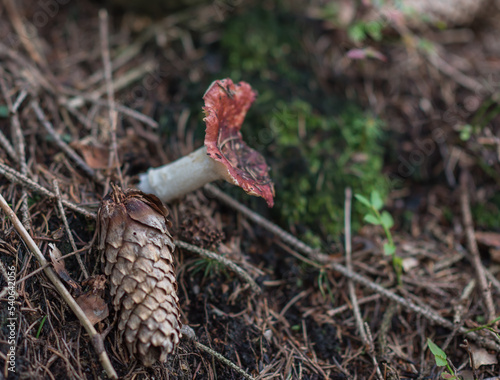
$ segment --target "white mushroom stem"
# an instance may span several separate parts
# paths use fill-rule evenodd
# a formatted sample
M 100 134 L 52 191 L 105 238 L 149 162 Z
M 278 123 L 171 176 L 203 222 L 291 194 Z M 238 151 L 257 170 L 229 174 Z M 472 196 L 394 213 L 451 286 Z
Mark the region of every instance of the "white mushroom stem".
M 224 165 L 214 160 L 208 156 L 206 146 L 202 147 L 186 156 L 166 165 L 156 168 L 149 169 L 148 172 L 140 175 L 140 181 L 137 187 L 142 191 L 146 193 L 152 193 L 159 197 L 162 201 L 167 202 L 181 197 L 188 193 L 197 189 L 215 180 L 224 179 L 228 180 L 229 174 Z

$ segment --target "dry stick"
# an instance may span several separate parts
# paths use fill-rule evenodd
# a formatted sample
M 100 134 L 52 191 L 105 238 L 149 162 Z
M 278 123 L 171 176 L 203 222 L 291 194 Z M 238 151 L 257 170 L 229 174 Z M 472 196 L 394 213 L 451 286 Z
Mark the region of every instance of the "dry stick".
M 47 197 L 55 199 L 61 202 L 66 207 L 85 216 L 94 219 L 98 218 L 96 214 L 86 210 L 75 204 L 59 197 L 55 194 L 18 172 L 4 164 L 0 163 L 0 174 L 2 174 L 9 180 L 26 187 L 31 190 Z M 178 247 L 195 252 L 205 257 L 218 261 L 235 272 L 239 277 L 249 284 L 252 290 L 257 294 L 261 293 L 261 289 L 249 275 L 240 267 L 231 261 L 215 253 L 198 247 L 176 239 L 175 243 Z
M 243 281 L 249 284 L 251 288 L 255 293 L 259 294 L 261 293 L 261 289 L 257 284 L 250 276 L 249 274 L 233 262 L 224 257 L 221 256 L 216 253 L 179 240 L 175 240 L 175 245 L 179 247 L 196 253 L 202 256 L 219 262 L 236 273 Z
M 106 83 L 107 98 L 109 106 L 111 144 L 108 163 L 108 168 L 111 168 L 116 161 L 116 167 L 121 187 L 124 187 L 124 184 L 119 162 L 116 133 L 117 125 L 117 112 L 115 108 L 114 92 L 112 78 L 111 64 L 109 48 L 108 27 L 108 13 L 104 8 L 99 11 L 101 49 Z
M 94 327 L 80 307 L 76 302 L 51 267 L 47 267 L 43 268 L 46 275 L 78 318 L 90 337 L 91 341 L 108 376 L 113 379 L 117 379 L 118 377 L 104 348 L 101 335 L 96 331 Z M 34 241 L 0 193 L 0 206 L 11 221 L 18 233 L 34 255 L 41 266 L 48 265 L 47 261 Z
M 19 107 L 27 96 L 28 94 L 28 92 L 27 91 L 23 89 L 19 94 L 18 97 L 12 106 L 12 112 L 16 114 Z
M 78 250 L 75 243 L 73 236 L 66 217 L 64 207 L 62 203 L 62 198 L 60 193 L 57 179 L 54 179 L 53 182 L 54 189 L 57 200 L 58 209 L 62 219 L 72 247 L 74 252 Z M 85 279 L 89 277 L 88 273 L 81 258 L 79 254 L 77 254 L 76 257 L 79 265 L 84 275 Z
M 400 304 L 407 309 L 423 316 L 433 322 L 449 329 L 453 330 L 454 324 L 441 316 L 431 308 L 419 306 L 414 303 L 375 283 L 369 279 L 350 270 L 344 266 L 330 260 L 327 255 L 319 252 L 308 246 L 297 238 L 238 202 L 212 185 L 204 185 L 206 189 L 221 201 L 243 214 L 248 218 L 269 231 L 275 234 L 285 242 L 301 251 L 308 256 L 323 259 L 321 262 L 330 268 L 376 292 L 387 298 Z M 483 344 L 488 348 L 500 352 L 500 345 L 492 340 L 481 336 L 466 329 L 462 327 L 458 331 Z
M 15 29 L 22 44 L 28 53 L 35 62 L 42 66 L 46 67 L 46 62 L 42 56 L 39 53 L 33 44 L 31 40 L 36 41 L 37 36 L 32 33 L 29 33 L 26 28 L 20 17 L 19 13 L 13 0 L 4 0 L 4 4 L 10 19 Z
M 139 112 L 120 104 L 115 104 L 115 109 L 120 112 L 146 124 L 154 128 L 158 128 L 158 123 L 151 118 Z M 109 107 L 109 103 L 105 100 L 99 99 L 94 99 L 93 97 L 83 94 L 79 94 L 75 91 L 65 88 L 64 91 L 69 92 L 77 97 L 89 102 L 97 105 Z M 76 111 L 76 107 L 72 106 L 70 100 L 66 99 L 62 103 L 70 110 Z
M 362 319 L 357 297 L 355 291 L 354 283 L 352 279 L 348 279 L 348 290 L 350 299 L 353 306 L 353 311 L 357 326 L 363 343 L 368 350 L 368 352 L 371 357 L 379 379 L 383 379 L 374 350 L 373 340 L 370 333 L 370 340 L 365 330 L 364 323 Z M 351 215 L 352 193 L 351 188 L 347 187 L 345 190 L 345 204 L 344 208 L 345 216 L 344 220 L 345 228 L 346 263 L 346 266 L 348 270 L 352 271 L 352 256 L 351 233 Z
M 255 378 L 231 361 L 212 349 L 198 342 L 195 334 L 192 328 L 188 326 L 184 325 L 181 330 L 182 334 L 182 337 L 192 342 L 198 348 L 208 353 L 214 357 L 221 362 L 230 367 L 236 371 L 242 376 L 246 379 L 255 380 Z
M 23 175 L 27 175 L 28 171 L 26 161 L 24 136 L 23 136 L 18 115 L 14 109 L 4 78 L 5 72 L 0 67 L 0 86 L 11 116 L 11 130 L 12 136 L 19 160 L 20 170 Z M 21 196 L 21 211 L 23 224 L 28 231 L 31 228 L 28 202 L 28 197 L 26 189 L 22 189 Z
M 54 138 L 56 145 L 63 151 L 90 177 L 95 178 L 95 171 L 87 165 L 85 161 L 70 147 L 65 143 L 59 135 L 54 129 L 52 125 L 46 118 L 38 103 L 34 99 L 30 104 L 36 115 L 38 119 L 42 124 L 50 135 Z
M 345 215 L 344 223 L 345 227 L 345 236 L 346 258 L 346 268 L 352 272 L 352 257 L 351 234 L 351 214 L 352 192 L 351 188 L 345 188 L 345 205 L 344 209 Z M 363 326 L 363 321 L 361 315 L 353 281 L 350 278 L 348 281 L 348 288 L 349 294 L 353 307 L 353 311 L 357 326 L 363 342 L 368 348 L 369 344 L 366 333 Z
M 21 185 L 35 192 L 50 198 L 57 199 L 56 195 L 24 175 L 4 164 L 0 163 L 0 174 L 2 174 L 10 181 Z M 62 199 L 63 205 L 70 209 L 83 215 L 90 218 L 96 219 L 96 214 L 89 211 L 69 201 Z
M 16 153 L 15 150 L 1 130 L 0 131 L 0 144 L 2 147 L 13 160 L 17 163 L 19 162 L 19 158 Z
M 469 177 L 469 173 L 465 171 L 461 173 L 460 178 L 461 191 L 460 200 L 464 226 L 466 234 L 468 248 L 472 256 L 471 262 L 475 269 L 478 282 L 483 295 L 488 313 L 488 321 L 494 320 L 496 316 L 495 307 L 492 296 L 491 290 L 487 281 L 484 268 L 481 261 L 480 255 L 475 236 L 472 217 L 470 209 L 470 203 L 467 185 Z
M 119 90 L 123 89 L 127 87 L 132 83 L 138 80 L 143 77 L 147 74 L 153 72 L 156 66 L 154 60 L 149 60 L 142 64 L 138 67 L 134 68 L 123 74 L 117 79 L 113 82 L 113 86 L 115 90 Z M 74 108 L 78 108 L 84 105 L 85 96 L 81 96 L 77 95 L 76 97 L 72 99 L 67 102 L 69 106 Z M 107 92 L 107 86 L 105 83 L 102 87 L 94 91 L 89 94 L 90 100 L 94 99 L 95 100 L 101 97 L 105 93 Z

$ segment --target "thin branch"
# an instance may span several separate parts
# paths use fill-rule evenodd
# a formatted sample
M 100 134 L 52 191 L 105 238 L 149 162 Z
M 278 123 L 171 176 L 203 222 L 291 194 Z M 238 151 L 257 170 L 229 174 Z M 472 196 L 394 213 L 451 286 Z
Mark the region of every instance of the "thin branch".
M 348 270 L 352 271 L 352 257 L 351 234 L 351 214 L 352 194 L 352 190 L 349 188 L 345 188 L 345 204 L 344 208 L 345 216 L 344 220 L 345 236 L 346 262 L 346 266 Z M 349 298 L 350 297 L 353 307 L 353 311 L 359 333 L 360 333 L 363 342 L 367 347 L 369 344 L 366 333 L 364 329 L 363 323 L 353 281 L 349 278 L 348 283 Z
M 353 311 L 357 327 L 363 342 L 368 351 L 376 370 L 377 375 L 379 379 L 383 379 L 374 350 L 373 340 L 371 334 L 367 334 L 367 330 L 365 330 L 365 323 L 363 322 L 356 294 L 354 283 L 352 279 L 348 279 L 348 290 L 351 301 L 353 307 Z M 345 190 L 344 220 L 345 236 L 346 258 L 346 265 L 347 269 L 352 271 L 352 255 L 351 232 L 351 216 L 352 194 L 351 188 L 347 187 Z
M 261 293 L 261 288 L 257 284 L 250 276 L 249 274 L 233 262 L 230 260 L 214 252 L 204 249 L 198 247 L 185 242 L 184 241 L 176 240 L 175 245 L 179 247 L 193 252 L 199 254 L 199 255 L 216 261 L 235 272 L 237 276 L 241 278 L 245 282 L 249 284 L 253 292 L 257 294 Z
M 475 236 L 472 217 L 470 207 L 469 195 L 467 185 L 469 178 L 468 172 L 465 171 L 461 173 L 460 178 L 461 191 L 460 200 L 463 222 L 466 234 L 467 244 L 469 251 L 472 256 L 471 263 L 475 269 L 478 282 L 485 301 L 486 306 L 488 313 L 488 321 L 493 321 L 496 317 L 495 306 L 493 300 L 491 290 L 488 284 L 484 268 L 481 261 L 480 255 Z
M 57 198 L 55 194 L 40 185 L 29 178 L 23 175 L 17 171 L 8 166 L 4 164 L 0 163 L 0 174 L 2 174 L 10 181 L 21 185 L 35 192 L 50 198 L 55 199 Z M 69 201 L 62 199 L 63 205 L 72 210 L 93 219 L 96 219 L 96 214 L 89 211 Z
M 58 277 L 54 272 L 50 266 L 43 268 L 46 275 L 58 291 L 61 296 L 72 310 L 79 320 L 91 338 L 91 341 L 108 376 L 113 379 L 119 379 L 104 348 L 102 337 L 96 330 L 85 314 Z M 41 266 L 48 265 L 47 261 L 34 241 L 0 193 L 0 206 L 9 218 L 22 239 L 29 248 Z
M 249 209 L 223 192 L 213 185 L 208 184 L 203 187 L 218 199 L 243 214 L 249 219 L 253 221 L 257 224 L 263 227 L 274 234 L 287 244 L 295 248 L 305 254 L 311 259 L 321 263 L 325 263 L 330 261 L 328 255 L 321 253 L 317 250 L 310 247 L 275 224 Z
M 25 147 L 25 141 L 22 132 L 18 114 L 14 109 L 4 78 L 5 74 L 4 70 L 0 68 L 0 87 L 11 115 L 11 132 L 19 161 L 20 170 L 23 175 L 27 175 L 28 171 L 26 162 Z M 23 224 L 29 231 L 30 227 L 30 219 L 27 193 L 25 189 L 22 189 L 21 196 L 21 211 Z
M 66 230 L 70 242 L 74 252 L 78 250 L 75 243 L 73 236 L 66 217 L 64 207 L 62 203 L 62 198 L 59 189 L 58 181 L 54 178 L 53 183 L 55 194 L 57 198 L 57 203 L 60 215 Z M 76 257 L 79 265 L 84 275 L 86 280 L 89 276 L 89 275 L 81 258 L 79 254 L 77 254 Z
M 193 330 L 188 326 L 184 325 L 181 330 L 182 334 L 182 337 L 193 343 L 196 347 L 206 352 L 224 364 L 231 368 L 237 372 L 246 379 L 251 380 L 257 380 L 249 374 L 244 370 L 234 363 L 219 353 L 212 349 L 198 342 L 195 334 Z
M 0 131 L 0 144 L 7 154 L 12 158 L 14 162 L 19 163 L 19 158 L 16 153 L 15 150 L 7 138 L 1 130 Z
M 108 168 L 112 168 L 115 163 L 117 172 L 121 186 L 124 187 L 123 177 L 121 172 L 118 153 L 116 133 L 118 120 L 117 113 L 115 106 L 114 93 L 110 55 L 109 48 L 108 16 L 106 9 L 101 9 L 99 12 L 101 49 L 102 58 L 104 69 L 104 73 L 106 84 L 107 99 L 109 107 L 110 130 L 111 142 L 108 164 Z
M 62 102 L 68 109 L 76 111 L 77 107 L 72 104 L 72 100 L 81 98 L 81 99 L 94 104 L 101 106 L 109 107 L 109 103 L 105 100 L 101 99 L 96 99 L 89 95 L 77 93 L 76 91 L 67 88 L 63 88 L 63 91 L 77 97 L 71 100 L 67 99 Z M 144 123 L 154 128 L 158 128 L 158 123 L 151 118 L 141 113 L 123 105 L 117 104 L 115 102 L 115 109 L 120 112 L 126 115 Z
M 344 266 L 333 261 L 325 254 L 317 251 L 307 245 L 292 235 L 266 219 L 249 209 L 210 184 L 204 187 L 218 199 L 237 210 L 256 223 L 269 231 L 278 235 L 283 241 L 309 256 L 321 259 L 323 264 L 327 267 L 340 273 L 346 277 L 355 281 L 391 300 L 439 325 L 443 326 L 451 330 L 455 327 L 453 323 L 442 317 L 430 307 L 422 307 L 400 296 L 365 277 L 348 269 Z M 474 340 L 478 341 L 488 348 L 500 352 L 500 345 L 492 340 L 471 332 L 461 326 L 459 332 Z
M 28 32 L 20 16 L 15 3 L 13 0 L 4 0 L 4 4 L 7 11 L 10 19 L 14 27 L 22 44 L 28 53 L 35 62 L 43 67 L 47 66 L 45 59 L 43 58 L 35 47 L 32 41 L 36 42 L 37 36 L 32 33 Z
M 38 103 L 34 99 L 31 103 L 31 106 L 35 113 L 38 119 L 42 124 L 50 135 L 54 138 L 56 145 L 70 157 L 86 174 L 92 178 L 96 179 L 96 174 L 94 170 L 88 166 L 84 160 L 70 147 L 65 143 L 59 135 L 54 129 L 52 125 L 46 118 Z

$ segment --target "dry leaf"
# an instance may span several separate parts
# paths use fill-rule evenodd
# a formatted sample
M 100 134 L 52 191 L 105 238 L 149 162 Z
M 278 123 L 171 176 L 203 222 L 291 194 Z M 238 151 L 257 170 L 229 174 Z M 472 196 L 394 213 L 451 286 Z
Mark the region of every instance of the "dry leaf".
M 53 265 L 54 269 L 60 278 L 64 281 L 74 290 L 77 295 L 81 293 L 81 289 L 80 285 L 73 280 L 70 275 L 66 270 L 64 260 L 59 260 L 62 256 L 61 252 L 53 243 L 49 243 L 49 253 L 51 261 Z
M 101 143 L 90 137 L 73 143 L 72 142 L 71 146 L 79 150 L 85 161 L 90 168 L 95 169 L 108 169 L 109 153 L 109 148 L 105 145 Z
M 77 298 L 76 301 L 93 325 L 101 321 L 106 318 L 109 314 L 109 310 L 107 305 L 101 296 L 97 294 L 93 294 L 92 290 L 89 290 Z
M 167 229 L 170 225 L 167 219 L 168 211 L 156 196 L 132 189 L 124 191 L 114 185 L 112 190 L 103 200 L 98 215 L 99 249 L 104 250 L 105 274 L 109 276 L 114 308 L 119 312 L 118 330 L 130 353 L 142 361 L 144 365 L 150 366 L 157 360 L 164 362 L 167 356 L 177 345 L 181 336 L 180 314 L 173 260 L 174 242 Z
M 472 345 L 471 344 L 471 349 L 470 351 L 473 357 L 474 364 L 474 368 L 477 369 L 481 366 L 486 365 L 493 365 L 498 364 L 498 361 L 495 354 L 490 354 L 486 349 L 477 347 Z

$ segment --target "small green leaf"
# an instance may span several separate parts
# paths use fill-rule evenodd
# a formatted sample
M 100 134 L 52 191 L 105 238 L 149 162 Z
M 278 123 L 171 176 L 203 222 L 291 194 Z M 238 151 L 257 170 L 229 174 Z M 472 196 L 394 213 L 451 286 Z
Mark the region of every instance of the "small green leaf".
M 373 190 L 371 194 L 371 204 L 374 209 L 379 210 L 383 207 L 384 203 L 381 197 L 379 192 L 377 190 Z
M 388 256 L 391 256 L 395 254 L 396 248 L 394 244 L 386 243 L 385 243 L 383 247 L 384 249 L 384 254 Z
M 370 208 L 372 207 L 372 206 L 369 200 L 365 197 L 359 194 L 355 194 L 355 198 L 360 202 L 366 206 Z
M 0 117 L 3 118 L 7 118 L 9 114 L 9 110 L 7 106 L 5 105 L 0 105 Z
M 447 364 L 447 356 L 445 352 L 428 338 L 427 339 L 427 343 L 430 350 L 434 356 L 436 361 L 436 365 L 441 367 L 442 366 L 446 366 Z
M 386 211 L 383 211 L 381 215 L 381 221 L 382 225 L 388 229 L 392 228 L 394 225 L 394 221 L 390 213 Z
M 371 224 L 376 225 L 380 225 L 381 223 L 381 222 L 377 217 L 372 214 L 368 214 L 364 216 L 364 221 Z

